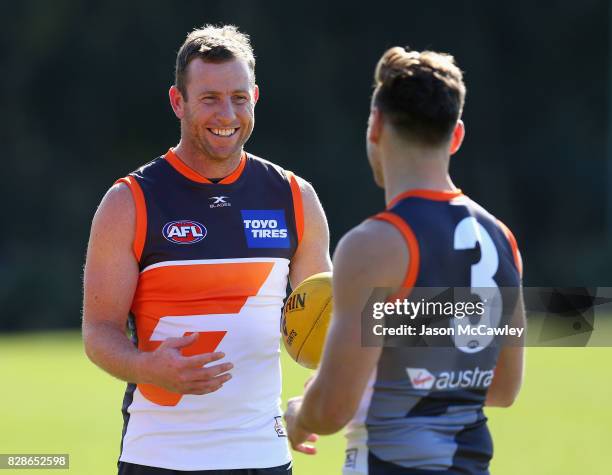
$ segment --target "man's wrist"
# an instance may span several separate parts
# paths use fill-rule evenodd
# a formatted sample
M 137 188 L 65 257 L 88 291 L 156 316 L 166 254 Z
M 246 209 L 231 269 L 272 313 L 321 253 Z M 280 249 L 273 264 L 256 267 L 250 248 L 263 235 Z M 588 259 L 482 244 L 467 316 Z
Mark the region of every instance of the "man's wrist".
M 137 350 L 132 359 L 132 373 L 134 376 L 134 383 L 139 384 L 147 384 L 151 383 L 150 378 L 149 371 L 147 371 L 148 364 L 147 364 L 150 356 L 148 352 L 144 352 Z
M 302 404 L 301 403 L 296 414 L 295 421 L 295 425 L 296 429 L 306 432 L 313 432 L 308 429 L 307 424 L 305 424 L 302 408 Z

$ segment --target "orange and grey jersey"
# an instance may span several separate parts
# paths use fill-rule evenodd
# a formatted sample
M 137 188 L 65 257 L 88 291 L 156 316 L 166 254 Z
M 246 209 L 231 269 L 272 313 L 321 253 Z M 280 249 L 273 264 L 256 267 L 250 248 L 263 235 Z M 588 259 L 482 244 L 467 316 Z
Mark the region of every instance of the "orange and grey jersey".
M 487 475 L 492 452 L 492 445 L 483 410 L 487 390 L 492 381 L 500 347 L 485 337 L 451 337 L 441 346 L 431 347 L 418 332 L 419 325 L 415 325 L 417 333 L 410 345 L 399 347 L 384 347 L 357 414 L 347 431 L 348 447 L 344 473 L 377 475 L 448 474 Z M 479 320 L 450 318 L 439 319 L 443 327 L 482 324 L 485 320 L 495 322 L 494 313 L 515 308 L 521 269 L 520 257 L 514 238 L 506 227 L 485 210 L 460 192 L 439 192 L 424 190 L 414 190 L 401 195 L 390 203 L 386 211 L 374 217 L 394 225 L 406 240 L 410 256 L 403 292 L 411 291 L 410 299 L 424 290 L 446 288 L 469 288 L 474 297 L 484 301 L 493 298 L 500 305 L 486 304 L 492 310 Z M 506 294 L 502 289 L 515 289 Z
M 185 356 L 221 350 L 234 365 L 232 379 L 216 392 L 204 395 L 180 395 L 150 384 L 128 385 L 123 405 L 124 428 L 120 461 L 183 471 L 271 467 L 286 464 L 290 459 L 280 408 L 281 379 L 279 358 L 280 314 L 288 280 L 289 264 L 303 233 L 303 218 L 300 192 L 295 176 L 266 160 L 244 153 L 235 172 L 217 183 L 211 182 L 188 167 L 171 151 L 152 161 L 119 181 L 129 185 L 136 207 L 136 230 L 133 249 L 140 266 L 139 280 L 132 305 L 130 319 L 136 344 L 141 351 L 153 351 L 167 338 L 199 332 L 197 343 L 182 350 Z

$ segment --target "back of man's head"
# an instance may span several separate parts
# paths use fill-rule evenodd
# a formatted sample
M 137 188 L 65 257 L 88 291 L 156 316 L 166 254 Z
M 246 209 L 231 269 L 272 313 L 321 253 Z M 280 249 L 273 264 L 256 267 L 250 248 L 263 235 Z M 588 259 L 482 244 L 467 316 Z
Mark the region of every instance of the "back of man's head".
M 399 47 L 393 47 L 385 52 L 376 66 L 373 103 L 383 115 L 384 119 L 392 125 L 400 136 L 410 141 L 429 146 L 437 146 L 446 143 L 450 138 L 457 122 L 461 116 L 466 92 L 462 73 L 451 55 L 429 51 L 418 52 Z
M 175 70 L 175 85 L 186 98 L 187 68 L 192 59 L 199 58 L 206 62 L 219 63 L 239 59 L 245 60 L 251 72 L 253 85 L 255 81 L 255 59 L 249 36 L 239 31 L 237 27 L 232 25 L 217 26 L 211 25 L 206 25 L 189 33 L 177 54 Z

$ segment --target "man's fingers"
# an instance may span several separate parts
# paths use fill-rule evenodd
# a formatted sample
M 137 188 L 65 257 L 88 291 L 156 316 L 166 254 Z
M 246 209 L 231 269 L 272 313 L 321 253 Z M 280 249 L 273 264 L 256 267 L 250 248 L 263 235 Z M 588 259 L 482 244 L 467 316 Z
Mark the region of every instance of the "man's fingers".
M 194 381 L 204 381 L 209 380 L 221 374 L 231 370 L 234 367 L 232 363 L 223 363 L 217 365 L 203 368 L 199 368 L 195 370 L 192 370 L 189 374 Z
M 214 353 L 207 353 L 191 356 L 185 357 L 189 367 L 197 368 L 209 363 L 216 361 L 225 357 L 225 353 L 221 352 L 216 352 Z
M 319 437 L 318 435 L 313 433 L 314 434 L 310 434 L 306 440 L 309 442 L 314 442 L 318 441 Z
M 293 445 L 293 449 L 298 452 L 300 452 L 307 455 L 314 455 L 317 453 L 317 449 L 315 447 L 305 444 L 299 444 L 294 446 Z
M 194 333 L 181 337 L 172 337 L 168 338 L 164 341 L 160 347 L 171 348 L 180 348 L 191 345 L 198 339 L 199 335 L 198 333 Z
M 202 382 L 195 382 L 191 384 L 189 388 L 184 394 L 194 394 L 201 395 L 210 393 L 216 391 L 222 387 L 224 383 L 225 383 L 231 379 L 231 374 L 224 374 L 218 377 Z

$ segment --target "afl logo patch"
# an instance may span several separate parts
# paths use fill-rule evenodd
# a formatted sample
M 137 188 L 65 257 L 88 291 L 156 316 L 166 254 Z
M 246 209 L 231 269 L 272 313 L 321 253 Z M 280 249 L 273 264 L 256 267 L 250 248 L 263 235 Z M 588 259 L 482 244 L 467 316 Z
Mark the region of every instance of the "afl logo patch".
M 162 232 L 165 239 L 176 244 L 193 244 L 202 240 L 206 237 L 207 233 L 205 226 L 198 222 L 187 220 L 183 220 L 179 221 L 168 222 L 163 228 Z

